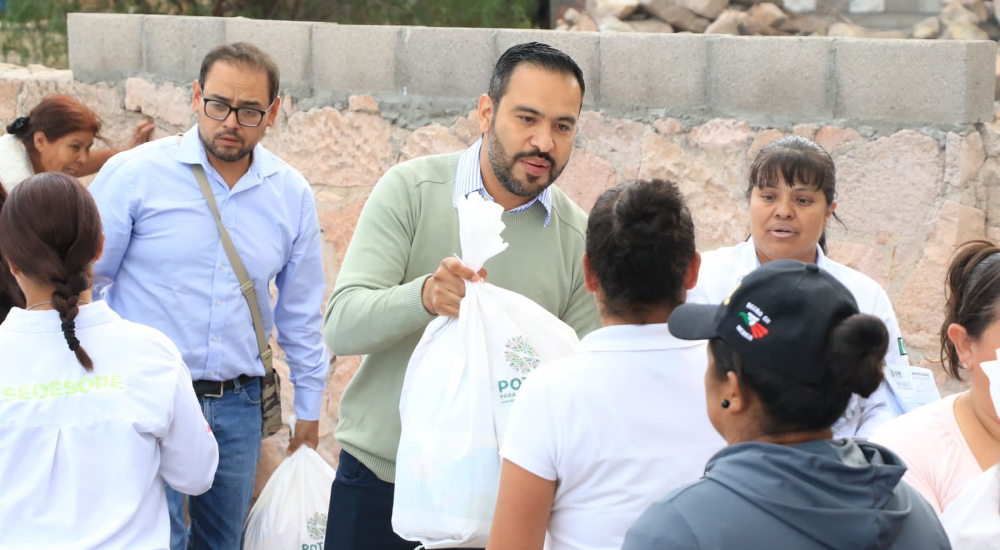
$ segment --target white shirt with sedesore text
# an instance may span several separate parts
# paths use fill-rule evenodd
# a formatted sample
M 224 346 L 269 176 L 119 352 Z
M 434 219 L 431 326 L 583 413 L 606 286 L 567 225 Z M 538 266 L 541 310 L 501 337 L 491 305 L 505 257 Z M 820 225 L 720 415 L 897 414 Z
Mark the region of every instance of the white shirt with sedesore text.
M 627 531 L 647 507 L 680 486 L 699 480 L 709 459 L 726 445 L 708 420 L 704 381 L 707 364 L 706 341 L 684 341 L 671 336 L 666 324 L 609 326 L 590 333 L 581 342 L 581 353 L 544 365 L 529 375 L 519 391 L 506 428 L 502 457 L 537 476 L 558 483 L 545 544 L 546 550 L 619 550 Z
M 218 448 L 194 393 L 190 375 L 175 345 L 157 330 L 123 320 L 102 301 L 81 306 L 76 321 L 76 335 L 94 363 L 93 372 L 87 373 L 67 346 L 57 311 L 13 309 L 0 328 L 0 354 L 5 362 L 0 370 L 0 537 L 0 548 L 67 550 L 103 549 L 158 550 L 169 547 L 170 528 L 163 482 L 186 494 L 198 495 L 210 489 L 218 463 Z
M 727 247 L 703 253 L 697 286 L 688 293 L 687 300 L 692 303 L 721 304 L 732 292 L 741 280 L 760 265 L 752 239 L 732 247 Z M 853 294 L 861 313 L 874 315 L 883 321 L 888 331 L 889 343 L 885 359 L 887 365 L 909 365 L 897 320 L 891 303 L 884 289 L 870 277 L 830 259 L 817 247 L 817 265 L 831 274 Z M 856 437 L 867 439 L 880 426 L 902 412 L 900 405 L 894 401 L 892 390 L 884 383 L 867 400 L 854 394 L 843 417 L 834 425 L 835 437 Z

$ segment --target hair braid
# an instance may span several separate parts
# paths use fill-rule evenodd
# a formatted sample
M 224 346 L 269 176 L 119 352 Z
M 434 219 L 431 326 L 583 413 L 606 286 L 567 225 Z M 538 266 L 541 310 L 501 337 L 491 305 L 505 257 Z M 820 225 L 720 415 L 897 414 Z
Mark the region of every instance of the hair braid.
M 79 294 L 91 286 L 87 272 L 79 272 L 68 278 L 65 282 L 54 281 L 56 289 L 51 298 L 51 305 L 59 313 L 62 323 L 61 328 L 70 350 L 74 352 L 81 365 L 89 372 L 93 370 L 93 363 L 86 351 L 80 346 L 80 342 L 76 336 L 75 319 L 79 312 Z

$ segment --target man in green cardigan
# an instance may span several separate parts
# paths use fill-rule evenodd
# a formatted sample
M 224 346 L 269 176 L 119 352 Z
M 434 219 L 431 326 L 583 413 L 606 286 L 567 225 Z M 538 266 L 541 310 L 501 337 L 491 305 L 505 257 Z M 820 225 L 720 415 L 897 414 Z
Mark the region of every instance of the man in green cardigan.
M 340 406 L 340 419 L 335 435 L 343 447 L 329 509 L 325 550 L 411 550 L 418 545 L 395 536 L 391 524 L 395 462 L 400 433 L 399 400 L 407 363 L 427 324 L 438 315 L 457 317 L 466 280 L 488 279 L 491 283 L 527 296 L 574 328 L 581 337 L 600 326 L 596 303 L 584 286 L 581 260 L 585 245 L 586 214 L 553 184 L 570 159 L 585 87 L 581 69 L 568 55 L 547 45 L 527 42 L 508 49 L 495 65 L 488 93 L 479 98 L 478 111 L 483 138 L 463 152 L 418 158 L 393 167 L 377 183 L 363 209 L 326 312 L 324 331 L 328 343 L 336 355 L 365 355 L 361 367 L 345 391 Z M 457 199 L 474 192 L 505 207 L 503 238 L 510 246 L 477 274 L 464 267 L 454 255 L 460 253 Z

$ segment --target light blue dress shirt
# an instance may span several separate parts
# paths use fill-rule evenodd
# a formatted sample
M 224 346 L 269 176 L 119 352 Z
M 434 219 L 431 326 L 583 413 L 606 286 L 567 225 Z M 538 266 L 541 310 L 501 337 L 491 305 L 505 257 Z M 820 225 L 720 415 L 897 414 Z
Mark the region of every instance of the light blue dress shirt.
M 494 198 L 487 192 L 482 178 L 480 160 L 482 142 L 481 138 L 461 155 L 457 169 L 455 189 L 453 196 L 453 203 L 457 209 L 459 197 L 464 197 L 477 190 L 484 199 L 494 202 Z M 546 187 L 541 193 L 525 204 L 508 211 L 514 213 L 525 211 L 531 207 L 536 201 L 541 203 L 547 212 L 543 227 L 547 227 L 551 219 L 552 200 L 550 187 Z
M 97 287 L 105 287 L 104 298 L 123 318 L 160 329 L 178 346 L 194 380 L 230 380 L 242 374 L 259 377 L 264 373 L 249 309 L 223 247 L 213 216 L 190 167 L 197 162 L 205 169 L 223 220 L 255 286 L 267 336 L 277 327 L 277 343 L 285 353 L 295 391 L 295 412 L 301 420 L 318 420 L 329 361 L 321 332 L 325 285 L 318 217 L 313 193 L 305 177 L 260 145 L 255 146 L 250 167 L 231 190 L 209 162 L 195 125 L 179 143 L 176 137 L 164 138 L 116 155 L 102 169 L 89 188 L 100 210 L 105 238 L 104 254 L 95 265 Z M 279 292 L 273 309 L 269 295 L 269 282 L 274 281 Z

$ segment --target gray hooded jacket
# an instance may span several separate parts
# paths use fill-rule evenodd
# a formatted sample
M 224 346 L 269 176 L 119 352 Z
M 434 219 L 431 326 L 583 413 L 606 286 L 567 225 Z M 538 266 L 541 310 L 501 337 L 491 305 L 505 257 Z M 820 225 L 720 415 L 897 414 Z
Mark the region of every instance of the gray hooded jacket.
M 906 469 L 897 455 L 878 445 L 843 439 L 810 442 L 793 446 L 751 442 L 731 446 L 716 454 L 708 463 L 705 476 L 697 482 L 676 490 L 649 508 L 628 533 L 622 550 L 764 550 L 946 550 L 952 548 L 931 506 L 913 489 L 900 481 Z

